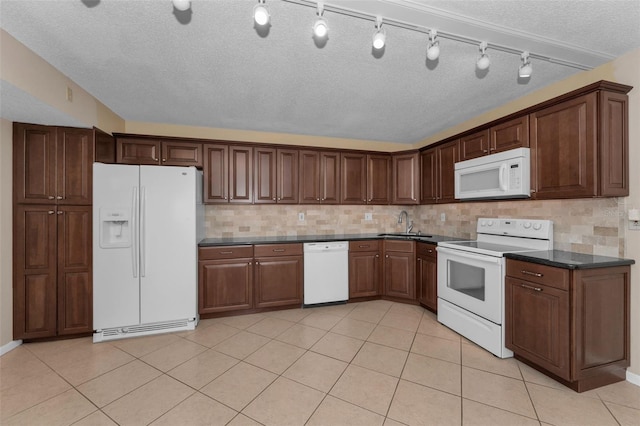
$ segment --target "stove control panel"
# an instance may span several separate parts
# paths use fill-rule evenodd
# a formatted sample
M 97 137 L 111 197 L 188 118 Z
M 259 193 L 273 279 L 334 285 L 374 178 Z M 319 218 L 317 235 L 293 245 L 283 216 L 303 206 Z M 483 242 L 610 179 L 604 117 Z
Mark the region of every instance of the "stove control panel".
M 518 237 L 542 239 L 551 239 L 553 234 L 553 222 L 549 220 L 527 219 L 488 218 L 479 218 L 477 224 L 477 234 L 504 235 Z

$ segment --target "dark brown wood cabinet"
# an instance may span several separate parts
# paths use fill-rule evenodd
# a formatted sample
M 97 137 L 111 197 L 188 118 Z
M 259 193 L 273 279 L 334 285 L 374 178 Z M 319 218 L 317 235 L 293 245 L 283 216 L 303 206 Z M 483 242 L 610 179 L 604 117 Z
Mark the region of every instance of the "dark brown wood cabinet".
M 545 372 L 575 390 L 581 392 L 625 379 L 625 368 L 629 365 L 629 311 L 630 307 L 629 292 L 630 266 L 624 266 L 571 270 L 507 259 L 507 273 L 505 293 L 505 333 L 506 347 L 514 351 L 515 357 Z
M 95 127 L 93 129 L 93 136 L 95 145 L 94 156 L 94 161 L 109 164 L 116 163 L 116 146 L 115 137 Z
M 299 152 L 299 189 L 300 191 L 299 202 L 305 204 L 338 204 L 340 201 L 340 152 L 304 150 Z
M 248 146 L 238 146 L 222 144 L 205 144 L 203 148 L 204 152 L 204 202 L 209 204 L 224 203 L 251 203 L 253 199 L 253 148 Z
M 391 204 L 404 205 L 419 204 L 420 186 L 420 161 L 419 152 L 408 153 L 396 154 L 392 155 L 392 199 Z
M 160 140 L 154 139 L 145 139 L 129 137 L 117 137 L 116 142 L 116 159 L 117 163 L 122 164 L 147 165 L 159 165 L 161 157 L 161 144 Z
M 146 136 L 118 136 L 116 142 L 116 161 L 121 164 L 150 165 L 191 166 L 202 168 L 203 164 L 202 156 L 203 152 L 202 144 L 197 142 L 189 142 L 179 139 L 144 137 Z
M 389 204 L 391 199 L 391 190 L 390 186 L 391 176 L 391 159 L 390 155 L 384 154 L 367 154 L 367 204 L 384 205 Z
M 382 240 L 365 240 L 361 241 L 351 241 L 349 244 L 349 298 L 367 297 L 378 296 L 381 294 L 382 268 L 381 256 Z
M 495 153 L 522 147 L 529 147 L 529 115 L 524 115 L 510 120 L 500 124 L 492 126 L 489 130 L 490 136 L 490 140 L 489 153 Z
M 215 247 L 199 247 L 198 264 L 198 306 L 199 314 L 204 314 L 249 309 L 253 307 L 253 246 L 219 246 Z
M 297 204 L 299 195 L 298 182 L 298 151 L 291 149 L 283 149 L 256 147 L 254 150 L 254 183 L 253 188 L 254 194 L 254 198 L 253 202 L 257 204 L 271 204 L 275 203 L 284 204 Z
M 23 204 L 16 206 L 14 221 L 14 327 L 14 339 L 33 339 L 68 334 L 88 333 L 92 331 L 92 241 L 91 206 L 55 206 Z
M 14 203 L 21 203 L 90 205 L 92 202 L 92 165 L 94 157 L 93 134 L 92 129 L 80 129 L 15 123 L 13 132 L 14 148 Z
M 460 156 L 460 161 L 463 161 L 483 156 L 488 154 L 490 149 L 489 130 L 486 129 L 466 136 L 461 137 L 459 142 Z
M 455 192 L 454 171 L 455 163 L 459 161 L 459 141 L 455 140 L 442 145 L 428 149 L 420 153 L 420 171 L 421 189 L 420 196 L 421 204 L 448 203 L 455 202 Z
M 255 266 L 255 308 L 262 308 L 291 305 L 300 306 L 303 302 L 303 245 L 296 243 L 289 244 L 274 244 L 258 245 L 254 246 Z
M 384 247 L 384 287 L 383 294 L 388 297 L 414 300 L 416 299 L 415 282 L 416 263 L 415 258 L 415 241 L 389 240 L 385 240 L 383 245 Z
M 437 258 L 436 245 L 432 244 L 418 242 L 416 245 L 416 276 L 417 298 L 418 302 L 433 312 L 437 312 Z
M 341 180 L 342 184 L 341 193 L 341 204 L 389 204 L 390 196 L 390 167 L 391 161 L 389 155 L 381 154 L 369 154 L 350 152 L 343 152 L 341 155 Z

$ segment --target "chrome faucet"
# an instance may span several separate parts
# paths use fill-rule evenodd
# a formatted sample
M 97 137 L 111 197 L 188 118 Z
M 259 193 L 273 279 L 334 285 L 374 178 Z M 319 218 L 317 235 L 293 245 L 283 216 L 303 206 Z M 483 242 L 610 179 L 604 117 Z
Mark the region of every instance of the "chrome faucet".
M 405 217 L 406 229 L 404 233 L 409 234 L 413 228 L 413 221 L 409 221 L 409 217 L 407 211 L 404 210 L 403 209 L 399 215 L 397 224 L 398 223 L 399 224 L 403 223 L 403 214 Z

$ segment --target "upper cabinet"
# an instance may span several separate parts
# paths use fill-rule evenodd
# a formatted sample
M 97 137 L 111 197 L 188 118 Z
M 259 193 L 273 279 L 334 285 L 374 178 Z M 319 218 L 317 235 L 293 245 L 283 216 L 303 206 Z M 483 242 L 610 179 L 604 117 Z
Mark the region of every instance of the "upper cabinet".
M 423 151 L 420 155 L 420 186 L 421 190 L 420 200 L 421 204 L 427 204 L 455 202 L 454 169 L 455 163 L 459 161 L 459 140 L 455 140 Z
M 238 146 L 222 144 L 204 144 L 204 203 L 251 203 L 253 199 L 253 186 L 252 182 L 253 168 L 253 148 L 246 146 Z
M 489 149 L 490 153 L 495 153 L 517 148 L 530 146 L 529 139 L 529 119 L 528 115 L 515 118 L 503 123 L 493 126 L 489 129 L 490 141 Z
M 419 152 L 415 152 L 392 155 L 392 181 L 391 185 L 392 191 L 392 200 L 391 204 L 407 205 L 418 204 L 420 179 L 419 156 Z
M 340 152 L 327 152 L 307 150 L 302 150 L 299 154 L 299 192 L 300 190 L 299 202 L 305 204 L 338 204 L 340 201 Z
M 89 205 L 92 203 L 92 166 L 94 155 L 93 131 L 89 129 L 44 126 L 14 123 L 14 202 L 19 203 L 60 204 Z
M 341 191 L 341 204 L 389 204 L 390 196 L 389 184 L 390 178 L 390 156 L 383 154 L 368 154 L 353 152 L 343 152 L 341 155 L 341 180 L 342 184 Z
M 298 204 L 298 164 L 299 160 L 298 151 L 291 149 L 280 149 L 264 147 L 256 147 L 254 150 L 254 203 L 259 204 L 271 204 L 275 203 L 284 204 Z
M 594 90 L 581 96 L 574 97 L 530 114 L 532 161 L 532 187 L 533 197 L 539 199 L 596 197 L 603 196 L 625 196 L 629 194 L 628 181 L 628 99 L 626 94 L 630 88 L 626 86 L 609 83 L 595 85 Z
M 463 161 L 483 156 L 488 154 L 490 149 L 489 134 L 489 130 L 483 130 L 461 138 L 459 144 L 460 154 L 460 161 Z
M 148 165 L 192 166 L 199 167 L 203 167 L 202 152 L 202 144 L 189 142 L 176 139 L 157 139 L 145 137 L 122 137 L 118 136 L 116 146 L 116 157 L 117 163 L 125 164 Z

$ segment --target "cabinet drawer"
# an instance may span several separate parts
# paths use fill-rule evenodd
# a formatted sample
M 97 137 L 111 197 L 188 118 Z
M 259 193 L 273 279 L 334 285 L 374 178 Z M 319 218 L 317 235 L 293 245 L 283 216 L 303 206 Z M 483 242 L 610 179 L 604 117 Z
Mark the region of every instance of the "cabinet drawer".
M 302 244 L 296 243 L 291 243 L 289 244 L 271 244 L 255 245 L 254 254 L 256 258 L 261 257 L 289 256 L 294 255 L 303 255 L 303 248 Z
M 249 245 L 238 245 L 234 246 L 226 246 L 204 247 L 199 248 L 198 257 L 200 261 L 205 260 L 230 259 L 235 258 L 253 258 L 253 246 Z
M 364 252 L 379 251 L 380 245 L 380 240 L 364 240 L 360 241 L 349 241 L 349 252 Z
M 436 245 L 432 244 L 424 243 L 417 243 L 416 246 L 416 251 L 418 255 L 426 256 L 436 258 Z
M 389 240 L 388 240 L 385 240 L 384 243 L 385 251 L 389 251 L 404 252 L 413 253 L 415 244 L 414 241 Z
M 564 290 L 569 290 L 569 270 L 522 261 L 507 259 L 506 275 L 515 278 Z

